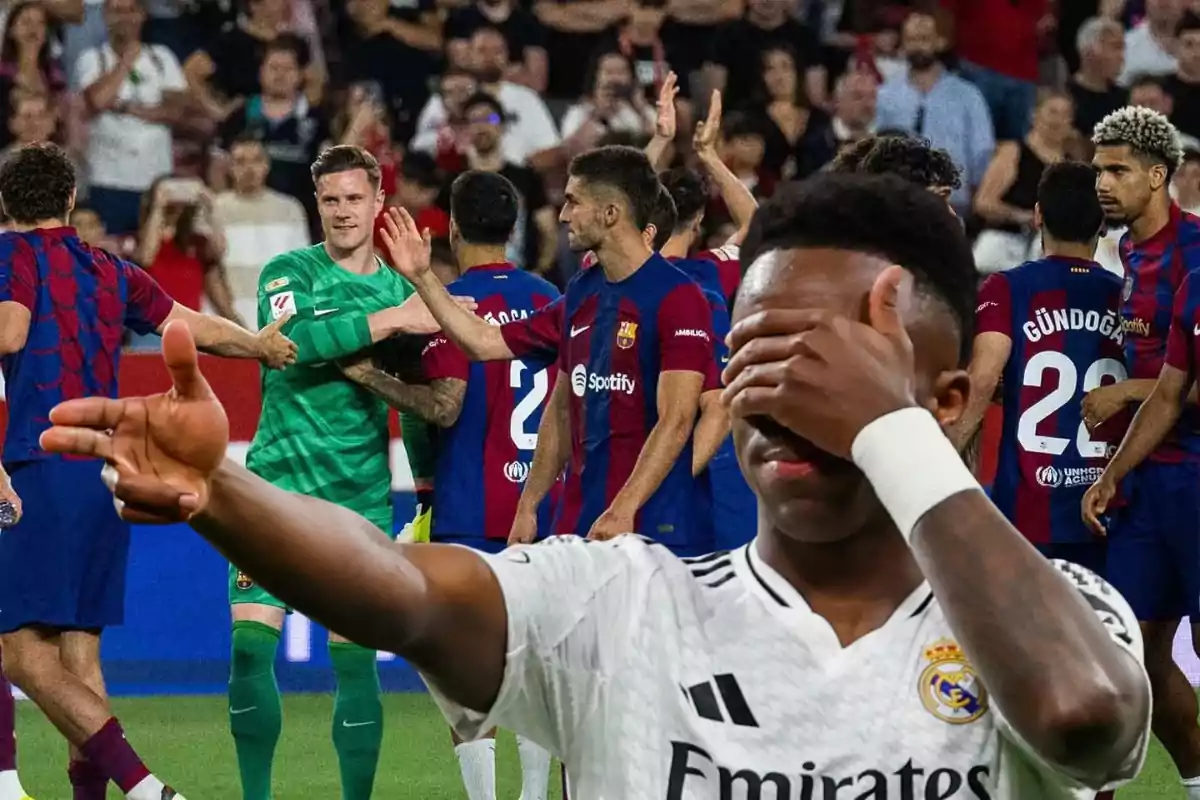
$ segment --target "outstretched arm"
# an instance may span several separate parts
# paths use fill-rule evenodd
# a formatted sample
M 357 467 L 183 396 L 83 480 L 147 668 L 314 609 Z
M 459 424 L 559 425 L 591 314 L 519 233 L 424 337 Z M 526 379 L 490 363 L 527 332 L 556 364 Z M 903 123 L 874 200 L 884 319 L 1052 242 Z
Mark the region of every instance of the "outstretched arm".
M 209 503 L 190 525 L 231 561 L 250 574 L 268 591 L 345 637 L 363 646 L 396 653 L 437 679 L 439 689 L 464 706 L 483 712 L 490 708 L 499 690 L 505 662 L 506 616 L 500 588 L 493 573 L 479 556 L 462 548 L 426 544 L 397 546 L 363 517 L 333 504 L 279 489 L 228 461 L 213 477 Z

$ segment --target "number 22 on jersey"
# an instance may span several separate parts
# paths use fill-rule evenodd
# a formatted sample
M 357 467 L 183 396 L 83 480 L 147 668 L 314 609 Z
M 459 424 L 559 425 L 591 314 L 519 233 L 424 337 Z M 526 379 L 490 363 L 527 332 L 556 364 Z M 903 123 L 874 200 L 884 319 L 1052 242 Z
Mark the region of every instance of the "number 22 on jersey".
M 1126 368 L 1120 361 L 1110 358 L 1101 358 L 1092 363 L 1085 372 L 1080 384 L 1077 366 L 1069 357 L 1059 351 L 1042 351 L 1033 356 L 1027 363 L 1023 375 L 1023 385 L 1027 387 L 1044 387 L 1047 380 L 1056 380 L 1050 393 L 1032 405 L 1021 414 L 1017 426 L 1017 440 L 1026 451 L 1062 455 L 1070 444 L 1070 440 L 1062 437 L 1039 434 L 1037 430 L 1039 424 L 1056 414 L 1069 403 L 1082 404 L 1083 396 L 1102 385 L 1106 376 L 1113 378 L 1113 382 L 1125 381 L 1127 374 Z M 1086 425 L 1080 420 L 1074 442 L 1081 458 L 1099 458 L 1106 456 L 1108 443 L 1093 440 Z

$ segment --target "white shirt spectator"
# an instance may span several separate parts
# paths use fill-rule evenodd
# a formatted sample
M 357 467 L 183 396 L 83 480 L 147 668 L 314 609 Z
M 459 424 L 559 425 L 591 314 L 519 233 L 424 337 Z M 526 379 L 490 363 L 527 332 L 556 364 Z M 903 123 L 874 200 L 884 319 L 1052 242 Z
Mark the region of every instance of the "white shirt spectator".
M 1152 34 L 1147 21 L 1143 21 L 1125 33 L 1125 57 L 1124 66 L 1118 83 L 1126 87 L 1136 78 L 1143 75 L 1162 76 L 1173 74 L 1177 69 L 1177 59 L 1164 49 L 1160 43 Z
M 158 176 L 171 173 L 173 167 L 172 134 L 169 126 L 146 122 L 132 115 L 107 112 L 95 116 L 89 123 L 86 152 L 92 186 L 144 192 Z M 160 45 L 142 44 L 134 69 L 121 87 L 118 102 L 151 106 L 161 105 L 164 92 L 186 90 L 186 83 L 179 62 L 170 50 Z M 81 54 L 75 67 L 74 84 L 81 92 L 114 67 L 118 60 L 110 45 L 106 43 L 100 47 L 88 49 Z
M 518 165 L 526 165 L 529 155 L 558 146 L 561 142 L 554 120 L 542 99 L 534 90 L 506 81 L 501 83 L 495 95 L 506 115 L 506 128 L 501 147 L 505 160 Z M 440 95 L 433 95 L 419 114 L 416 133 L 410 145 L 412 149 L 432 154 L 437 153 L 439 133 L 446 124 L 446 110 Z
M 616 111 L 608 117 L 606 128 L 611 132 L 642 134 L 648 131 L 652 131 L 655 120 L 655 112 L 652 107 L 647 107 L 644 113 L 640 112 L 627 102 L 621 102 Z M 586 101 L 572 105 L 564 115 L 561 125 L 562 138 L 568 139 L 582 127 L 594 114 L 593 105 Z
M 311 244 L 306 213 L 298 200 L 270 189 L 264 189 L 256 194 L 246 195 L 231 191 L 219 192 L 214 201 L 214 222 L 224 233 L 226 248 L 223 260 L 236 311 L 250 329 L 257 330 L 258 284 L 262 267 L 278 253 L 305 247 Z

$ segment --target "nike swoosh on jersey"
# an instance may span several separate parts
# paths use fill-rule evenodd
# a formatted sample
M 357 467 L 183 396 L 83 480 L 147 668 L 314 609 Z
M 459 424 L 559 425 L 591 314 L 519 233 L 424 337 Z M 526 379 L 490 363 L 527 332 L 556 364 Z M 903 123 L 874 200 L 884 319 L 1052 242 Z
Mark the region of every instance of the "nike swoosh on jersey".
M 570 337 L 573 338 L 578 335 L 588 330 L 591 326 L 590 325 L 578 328 L 572 327 L 570 331 Z
M 314 309 L 314 317 L 320 317 L 328 314 L 337 312 L 340 309 L 336 308 L 330 309 Z
M 230 709 L 230 715 L 238 715 L 250 712 L 257 709 L 257 706 L 248 707 L 239 709 Z
M 362 722 L 352 723 L 347 720 L 343 720 L 342 726 L 346 728 L 351 728 L 367 726 L 376 724 L 376 721 L 368 721 Z

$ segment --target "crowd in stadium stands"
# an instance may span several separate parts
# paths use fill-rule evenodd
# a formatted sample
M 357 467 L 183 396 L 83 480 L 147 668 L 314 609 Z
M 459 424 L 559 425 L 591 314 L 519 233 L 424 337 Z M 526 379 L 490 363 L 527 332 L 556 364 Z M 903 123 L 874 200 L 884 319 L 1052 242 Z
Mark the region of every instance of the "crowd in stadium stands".
M 1175 185 L 1182 207 L 1200 207 L 1200 4 L 1194 0 L 1020 0 L 368 0 L 13 0 L 3 3 L 4 34 L 0 52 L 0 146 L 54 138 L 77 158 L 85 197 L 74 221 L 83 236 L 137 259 L 179 301 L 255 327 L 257 272 L 270 255 L 305 243 L 314 234 L 316 211 L 308 165 L 326 144 L 342 142 L 366 146 L 384 164 L 384 191 L 438 236 L 446 236 L 449 180 L 465 168 L 499 171 L 522 193 L 523 213 L 509 251 L 513 261 L 562 285 L 577 268 L 555 218 L 569 158 L 600 143 L 644 141 L 653 131 L 656 88 L 671 70 L 682 76 L 676 160 L 688 160 L 693 126 L 714 87 L 725 90 L 722 153 L 728 165 L 762 198 L 780 183 L 818 171 L 845 145 L 873 132 L 892 130 L 920 134 L 952 155 L 964 177 L 951 202 L 974 236 L 978 266 L 985 273 L 1018 264 L 1036 245 L 1030 225 L 1037 181 L 1046 163 L 1087 156 L 1089 130 L 1107 113 L 1129 102 L 1165 112 L 1186 137 L 1189 155 Z M 722 243 L 731 229 L 716 197 L 706 222 L 711 242 Z M 1112 235 L 1101 248 L 1101 261 L 1119 270 Z

